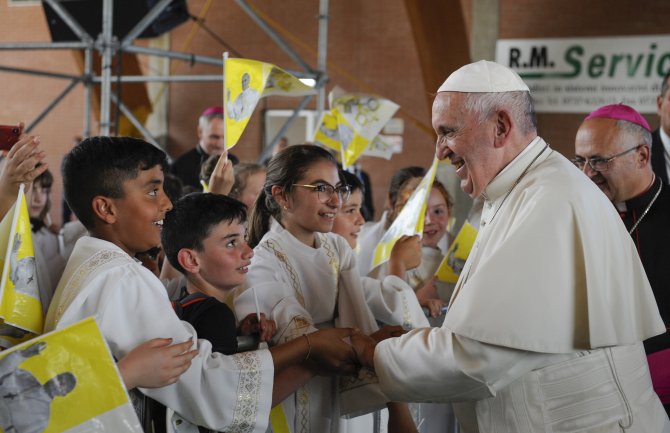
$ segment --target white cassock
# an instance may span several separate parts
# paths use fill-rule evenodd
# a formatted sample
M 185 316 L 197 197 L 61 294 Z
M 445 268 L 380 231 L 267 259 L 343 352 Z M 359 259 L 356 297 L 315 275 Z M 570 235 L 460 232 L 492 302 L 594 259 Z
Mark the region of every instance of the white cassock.
M 376 248 L 387 229 L 385 228 L 388 216 L 388 211 L 384 211 L 380 220 L 375 222 L 366 222 L 362 227 L 358 239 L 358 252 L 357 263 L 359 275 L 363 276 L 367 276 L 372 269 L 372 262 L 374 255 L 375 248 Z
M 164 287 L 154 274 L 115 245 L 106 241 L 86 236 L 77 242 L 66 267 L 46 319 L 46 331 L 64 327 L 93 315 L 115 358 L 120 359 L 139 344 L 154 338 L 172 338 L 175 343 L 193 339 L 200 353 L 193 359 L 190 367 L 175 384 L 156 389 L 141 389 L 141 392 L 174 410 L 193 423 L 219 431 L 242 431 L 263 433 L 267 427 L 271 403 L 274 371 L 272 358 L 269 351 L 261 350 L 228 356 L 212 352 L 209 341 L 199 340 L 191 325 L 178 319 L 169 301 Z
M 321 328 L 357 326 L 364 333 L 369 334 L 377 330 L 376 318 L 383 322 L 409 327 L 426 326 L 427 322 L 410 287 L 397 277 L 389 277 L 382 282 L 370 279 L 362 282 L 356 267 L 354 252 L 340 235 L 329 233 L 316 233 L 317 248 L 309 248 L 273 220 L 270 230 L 255 249 L 247 279 L 247 290 L 241 293 L 235 301 L 235 312 L 240 318 L 255 312 L 254 291 L 259 301 L 261 310 L 277 323 L 276 342 L 285 342 Z M 339 429 L 339 415 L 352 415 L 365 413 L 383 406 L 387 398 L 377 392 L 376 378 L 372 375 L 359 382 L 346 379 L 339 382 L 330 377 L 317 377 L 284 401 L 282 406 L 292 432 L 327 432 Z M 372 389 L 373 397 L 367 396 L 365 388 Z
M 396 401 L 466 401 L 454 405 L 465 432 L 619 432 L 627 426 L 626 432 L 670 432 L 670 423 L 652 387 L 641 341 L 665 330 L 637 252 L 615 209 L 594 183 L 538 137 L 484 189 L 485 203 L 480 231 L 453 295 L 450 308 L 442 328 L 414 330 L 404 336 L 379 343 L 375 352 L 375 367 L 383 391 Z

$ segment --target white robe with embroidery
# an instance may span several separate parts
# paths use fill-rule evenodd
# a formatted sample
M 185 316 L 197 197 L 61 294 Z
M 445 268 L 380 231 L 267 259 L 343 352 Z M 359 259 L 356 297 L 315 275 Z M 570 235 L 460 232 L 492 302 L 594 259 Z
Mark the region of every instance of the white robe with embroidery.
M 358 239 L 358 251 L 357 263 L 359 275 L 364 276 L 368 276 L 373 269 L 372 264 L 375 249 L 386 231 L 385 227 L 388 216 L 388 211 L 385 211 L 379 221 L 365 223 L 362 227 Z M 375 275 L 371 275 L 374 279 Z
M 154 389 L 140 389 L 143 393 L 172 409 L 194 423 L 220 431 L 243 431 L 261 433 L 266 431 L 271 404 L 274 370 L 271 355 L 267 349 L 228 356 L 212 352 L 209 341 L 199 340 L 191 325 L 178 319 L 169 301 L 164 286 L 152 273 L 115 245 L 106 241 L 86 236 L 77 242 L 56 292 L 47 316 L 45 331 L 64 327 L 93 315 L 114 356 L 119 359 L 141 343 L 154 338 L 172 338 L 175 343 L 193 339 L 200 353 L 192 361 L 190 368 L 173 385 Z
M 399 338 L 380 342 L 375 353 L 375 368 L 384 391 L 394 399 L 410 401 L 474 401 L 469 405 L 460 405 L 459 419 L 466 431 L 499 432 L 515 431 L 618 432 L 628 421 L 625 407 L 629 404 L 633 413 L 633 426 L 626 432 L 670 431 L 670 426 L 659 401 L 649 389 L 651 384 L 640 341 L 664 331 L 650 287 L 634 246 L 614 208 L 598 188 L 563 157 L 545 146 L 545 142 L 538 137 L 486 187 L 481 229 L 451 300 L 450 308 L 442 328 L 413 331 Z M 613 405 L 604 414 L 591 390 L 579 387 L 594 375 L 590 373 L 580 379 L 577 367 L 568 376 L 576 381 L 565 388 L 579 390 L 567 396 L 558 388 L 542 388 L 538 383 L 566 380 L 563 368 L 579 364 L 582 358 L 593 359 L 593 365 L 605 365 L 606 369 L 623 359 L 634 366 L 634 374 L 619 373 L 620 386 L 635 388 L 624 405 L 615 389 L 606 389 Z M 566 420 L 562 417 L 587 407 L 591 413 Z M 517 185 L 513 185 L 537 155 L 535 161 Z M 558 393 L 561 399 L 550 400 L 550 392 Z M 610 377 L 602 383 L 613 384 Z
M 272 227 L 255 249 L 247 279 L 247 289 L 236 299 L 235 310 L 240 318 L 256 312 L 253 292 L 258 299 L 261 311 L 276 321 L 278 330 L 275 340 L 279 342 L 287 341 L 320 328 L 357 326 L 363 332 L 369 334 L 377 329 L 376 318 L 384 322 L 408 327 L 427 326 L 427 322 L 410 287 L 397 277 L 389 277 L 382 282 L 370 279 L 364 281 L 358 276 L 354 252 L 340 235 L 317 233 L 317 248 L 308 248 L 273 220 Z M 343 414 L 363 413 L 377 407 L 380 401 L 360 401 L 349 406 L 355 399 L 345 390 L 342 398 L 337 397 L 332 378 L 317 377 L 282 404 L 290 428 L 295 432 L 329 432 L 332 426 L 331 419 L 339 410 Z M 340 389 L 347 387 L 341 383 Z

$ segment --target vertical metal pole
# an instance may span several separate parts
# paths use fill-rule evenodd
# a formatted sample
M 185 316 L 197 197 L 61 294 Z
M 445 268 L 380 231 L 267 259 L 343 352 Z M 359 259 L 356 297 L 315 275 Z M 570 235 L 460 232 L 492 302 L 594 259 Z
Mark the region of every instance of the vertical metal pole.
M 319 13 L 318 42 L 318 47 L 317 70 L 324 78 L 317 81 L 318 90 L 317 99 L 317 122 L 320 118 L 325 108 L 326 92 L 326 79 L 325 79 L 327 64 L 327 49 L 329 0 L 320 0 Z
M 92 64 L 93 60 L 93 49 L 92 44 L 85 50 L 84 65 L 84 73 L 85 77 L 84 86 L 84 95 L 85 99 L 84 104 L 84 121 L 83 138 L 91 137 L 91 114 L 92 108 L 93 86 L 92 76 L 93 72 Z
M 110 134 L 111 77 L 112 46 L 113 38 L 113 0 L 103 0 L 102 33 L 101 37 L 102 53 L 101 74 L 102 78 L 100 104 L 100 134 L 104 136 Z

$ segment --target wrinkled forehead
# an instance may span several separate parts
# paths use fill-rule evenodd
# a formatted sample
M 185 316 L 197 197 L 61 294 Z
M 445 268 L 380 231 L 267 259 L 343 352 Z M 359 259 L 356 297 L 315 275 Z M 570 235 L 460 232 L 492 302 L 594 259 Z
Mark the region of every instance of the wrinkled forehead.
M 432 108 L 432 121 L 434 127 L 454 123 L 470 115 L 467 110 L 465 105 L 467 94 L 460 92 L 439 92 L 435 97 Z

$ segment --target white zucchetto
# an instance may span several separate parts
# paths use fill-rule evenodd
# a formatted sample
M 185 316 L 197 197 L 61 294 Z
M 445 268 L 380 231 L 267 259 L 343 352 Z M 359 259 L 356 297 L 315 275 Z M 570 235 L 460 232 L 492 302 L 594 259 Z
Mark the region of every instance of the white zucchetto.
M 473 93 L 489 93 L 519 91 L 529 91 L 528 87 L 516 72 L 501 64 L 485 60 L 481 60 L 464 66 L 452 73 L 439 88 L 438 92 L 452 91 L 456 92 Z

